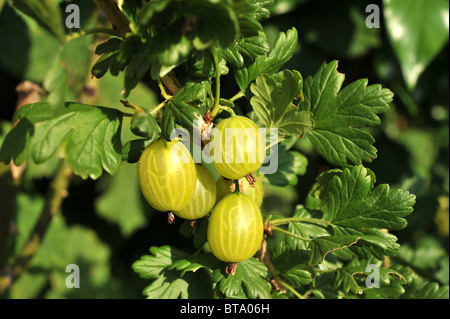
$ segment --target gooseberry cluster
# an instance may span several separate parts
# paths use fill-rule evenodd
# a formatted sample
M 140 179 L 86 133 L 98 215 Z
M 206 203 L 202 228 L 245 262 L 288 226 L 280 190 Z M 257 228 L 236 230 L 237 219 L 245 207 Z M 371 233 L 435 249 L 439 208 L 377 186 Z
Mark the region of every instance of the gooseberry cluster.
M 207 242 L 212 253 L 219 259 L 226 262 L 233 263 L 246 260 L 256 253 L 263 239 L 263 221 L 260 209 L 263 198 L 263 188 L 260 179 L 251 174 L 258 170 L 262 164 L 260 155 L 262 136 L 256 124 L 247 117 L 234 115 L 221 121 L 214 127 L 222 134 L 213 135 L 209 143 L 213 143 L 214 147 L 211 155 L 214 167 L 221 176 L 216 182 L 213 176 L 206 166 L 195 163 L 187 147 L 177 140 L 167 141 L 161 138 L 149 145 L 142 154 L 138 163 L 139 185 L 144 196 L 151 206 L 160 211 L 172 213 L 183 219 L 194 220 L 207 216 L 210 212 L 207 234 Z M 220 156 L 214 156 L 214 151 L 220 150 Z M 245 176 L 252 176 L 250 183 Z M 226 147 L 227 143 L 233 151 Z

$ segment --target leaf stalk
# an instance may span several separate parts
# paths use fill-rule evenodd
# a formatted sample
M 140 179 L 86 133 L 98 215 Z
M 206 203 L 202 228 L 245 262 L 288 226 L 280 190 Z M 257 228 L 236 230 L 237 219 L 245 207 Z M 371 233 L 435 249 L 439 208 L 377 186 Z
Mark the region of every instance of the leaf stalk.
M 214 118 L 218 113 L 220 109 L 220 103 L 219 105 L 220 99 L 220 72 L 219 63 L 216 46 L 214 44 L 210 46 L 210 51 L 213 57 L 215 72 L 216 76 L 216 83 L 215 92 L 214 105 L 211 112 L 211 116 Z

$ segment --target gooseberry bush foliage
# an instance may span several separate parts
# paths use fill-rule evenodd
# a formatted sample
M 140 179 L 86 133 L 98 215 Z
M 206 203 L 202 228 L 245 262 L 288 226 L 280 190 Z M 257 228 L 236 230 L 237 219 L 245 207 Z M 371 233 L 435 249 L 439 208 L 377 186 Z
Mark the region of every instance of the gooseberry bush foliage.
M 133 163 L 139 176 L 142 192 L 152 206 L 169 215 L 169 221 L 180 225 L 180 236 L 192 241 L 193 253 L 168 245 L 149 247 L 149 253 L 134 262 L 132 267 L 136 275 L 149 282 L 143 293 L 146 298 L 411 298 L 448 296 L 448 288 L 429 283 L 419 285 L 417 276 L 411 268 L 398 264 L 390 265 L 389 258 L 398 255 L 400 246 L 391 231 L 399 231 L 407 227 L 405 217 L 413 212 L 416 197 L 407 191 L 376 183 L 376 172 L 364 166 L 377 158 L 376 144 L 372 133 L 381 122 L 379 115 L 387 111 L 394 94 L 388 89 L 362 78 L 344 85 L 345 75 L 339 72 L 338 60 L 325 61 L 313 76 L 303 77 L 300 70 L 285 69 L 284 65 L 291 59 L 298 45 L 298 30 L 294 27 L 280 32 L 271 46 L 260 22 L 268 18 L 273 0 L 138 0 L 121 2 L 111 8 L 99 7 L 113 26 L 95 48 L 96 59 L 91 69 L 92 77 L 99 79 L 106 75 L 123 76 L 122 98 L 113 105 L 96 105 L 68 99 L 57 78 L 65 75 L 63 69 L 45 81 L 50 94 L 45 101 L 24 105 L 14 115 L 14 125 L 1 143 L 0 160 L 6 164 L 12 162 L 19 167 L 26 159 L 43 164 L 56 155 L 62 159 L 61 166 L 84 179 L 97 179 L 105 172 L 114 176 L 123 162 Z M 257 170 L 242 174 L 235 181 L 223 178 L 213 164 L 194 164 L 188 172 L 179 172 L 175 183 L 166 178 L 171 164 L 157 162 L 162 157 L 176 127 L 201 134 L 229 118 L 244 117 L 260 128 L 277 129 L 275 141 L 267 142 L 267 157 L 276 146 L 278 170 L 272 174 L 259 174 Z M 306 157 L 290 148 L 298 139 L 308 139 L 316 151 L 332 168 L 318 175 L 304 203 L 299 203 L 289 217 L 273 214 L 262 206 L 265 185 L 284 187 L 301 183 L 308 164 Z M 210 208 L 199 217 L 200 204 L 193 205 L 183 214 L 180 205 L 186 197 L 192 197 L 196 176 L 204 169 L 213 177 L 203 189 L 214 190 L 214 200 L 208 197 Z M 141 81 L 149 76 L 157 85 L 161 97 L 159 104 L 136 104 L 127 100 Z M 243 235 L 236 227 L 229 229 L 235 215 L 251 219 L 254 214 L 263 221 Z M 235 95 L 223 97 L 221 87 L 225 76 L 235 83 Z M 244 240 L 234 252 L 237 257 L 225 258 L 228 243 Z M 378 287 L 367 286 L 366 279 L 374 277 L 371 265 L 377 268 Z M 128 140 L 121 140 L 122 129 L 130 131 Z M 144 150 L 154 147 L 156 153 L 144 157 Z M 212 218 L 215 208 L 224 218 Z M 67 53 L 62 45 L 60 63 Z M 227 232 L 224 238 L 218 238 L 225 227 Z M 158 205 L 148 199 L 158 197 Z M 51 68 L 59 70 L 60 62 Z M 50 29 L 58 37 L 60 31 Z M 146 179 L 141 178 L 147 173 L 152 175 Z M 143 162 L 151 157 L 153 162 Z

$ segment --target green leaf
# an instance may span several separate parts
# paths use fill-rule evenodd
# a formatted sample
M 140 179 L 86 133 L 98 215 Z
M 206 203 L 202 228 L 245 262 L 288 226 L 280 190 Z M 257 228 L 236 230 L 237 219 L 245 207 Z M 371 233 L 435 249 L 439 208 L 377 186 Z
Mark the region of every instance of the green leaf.
M 122 149 L 121 153 L 121 157 L 123 161 L 127 161 L 129 163 L 137 163 L 143 151 L 149 144 L 149 140 L 147 139 L 138 139 L 134 140 L 131 140 L 126 142 Z
M 210 77 L 215 76 L 215 72 L 214 63 L 212 56 L 209 50 L 205 50 L 201 51 L 194 51 L 193 53 L 187 62 L 188 73 L 189 71 L 193 75 L 199 77 Z M 224 59 L 220 59 L 219 64 L 220 75 L 228 74 L 229 70 Z
M 238 69 L 235 69 L 234 73 L 236 81 L 242 91 L 246 92 L 251 83 L 261 74 L 265 73 L 272 74 L 278 71 L 292 56 L 297 45 L 298 37 L 297 29 L 293 28 L 284 33 L 280 32 L 275 42 L 274 46 L 269 55 L 260 55 L 255 59 L 251 59 L 249 63 Z
M 172 108 L 166 105 L 162 119 L 161 128 L 161 134 L 164 139 L 168 141 L 172 140 L 171 139 L 170 136 L 172 132 L 175 128 L 175 121 L 173 113 Z
M 265 265 L 253 257 L 245 261 L 240 262 L 237 264 L 236 271 L 234 276 L 226 275 L 222 268 L 221 270 L 217 269 L 214 273 L 214 282 L 219 283 L 219 291 L 223 293 L 227 297 L 233 298 L 234 297 L 240 298 L 245 297 L 253 299 L 266 299 L 270 298 L 271 284 L 267 281 L 268 271 Z
M 308 209 L 318 209 L 323 206 L 327 204 L 329 200 L 329 187 L 332 180 L 335 175 L 341 176 L 343 170 L 337 169 L 331 169 L 322 173 L 316 177 L 316 182 L 311 188 L 308 194 L 306 205 Z
M 399 287 L 395 288 L 393 287 L 407 284 L 407 280 L 401 271 L 395 268 L 389 268 L 381 267 L 381 263 L 374 263 L 374 261 L 370 259 L 364 260 L 353 259 L 348 264 L 341 268 L 337 269 L 333 272 L 333 285 L 335 289 L 342 289 L 345 294 L 351 293 L 358 294 L 366 294 L 372 290 L 385 289 L 386 287 L 400 291 L 404 291 L 404 289 Z M 377 267 L 377 276 L 379 287 L 367 288 L 365 281 L 368 275 L 373 275 L 373 267 L 367 268 L 369 265 Z
M 294 105 L 293 100 L 302 96 L 303 79 L 298 71 L 284 70 L 280 89 L 274 77 L 267 74 L 261 74 L 251 86 L 251 91 L 254 95 L 250 100 L 252 107 L 262 124 L 269 129 L 272 128 L 278 128 L 278 134 L 280 140 L 284 139 L 288 136 L 293 136 L 300 138 L 313 129 L 314 125 L 312 118 L 312 113 Z
M 132 268 L 141 278 L 150 279 L 155 279 L 151 284 L 144 289 L 144 294 L 149 298 L 205 298 L 205 295 L 210 295 L 212 290 L 212 282 L 210 276 L 204 276 L 209 273 L 214 269 L 224 264 L 216 259 L 211 253 L 191 256 L 178 249 L 168 246 L 161 247 L 151 247 L 150 250 L 151 255 L 142 256 L 139 260 L 133 263 Z
M 385 1 L 383 8 L 384 17 L 386 22 L 386 29 L 392 46 L 400 64 L 407 87 L 412 91 L 415 87 L 420 75 L 448 41 L 449 33 L 449 2 L 444 0 L 429 1 L 421 0 L 408 1 L 410 2 L 396 1 Z
M 280 146 L 278 149 L 278 153 L 273 153 L 274 158 L 270 158 L 270 163 L 275 160 L 275 155 L 278 162 L 278 164 L 276 172 L 272 174 L 266 174 L 264 175 L 271 185 L 281 186 L 294 185 L 298 184 L 298 179 L 297 175 L 305 175 L 308 164 L 308 160 L 306 156 L 296 151 L 286 151 L 284 147 Z M 265 165 L 261 166 L 264 167 Z
M 156 36 L 149 41 L 147 46 L 150 48 L 150 52 L 155 55 L 155 62 L 152 67 L 151 75 L 154 80 L 164 76 L 173 68 L 181 63 L 191 53 L 192 47 L 191 43 L 186 36 L 182 35 L 179 31 L 179 27 L 175 23 L 174 25 L 157 34 Z
M 21 231 L 14 236 L 11 236 L 8 242 L 7 258 L 11 260 L 18 255 L 28 239 L 28 237 L 32 230 L 44 206 L 44 199 L 40 196 L 34 195 L 29 195 L 23 192 L 19 192 L 16 200 L 17 204 L 17 212 L 14 217 L 15 227 Z
M 106 41 L 102 43 L 101 43 L 96 47 L 95 54 L 98 55 L 102 55 L 106 53 L 117 52 L 120 48 L 120 47 L 124 41 L 120 38 L 116 37 L 111 37 Z
M 295 235 L 300 236 L 304 238 L 312 238 L 329 235 L 329 232 L 323 226 L 312 223 L 304 222 L 293 222 L 288 225 L 287 231 Z M 286 236 L 286 242 L 290 249 L 294 250 L 303 249 L 308 249 L 308 242 L 292 236 Z M 311 218 L 314 216 L 301 205 L 298 204 L 292 217 L 307 218 Z
M 397 242 L 397 237 L 383 230 L 373 228 L 369 228 L 362 231 L 357 231 L 353 229 L 333 226 L 334 235 L 341 236 L 356 236 L 358 241 L 355 245 L 351 245 L 348 251 L 339 250 L 339 253 L 343 252 L 347 253 L 352 252 L 353 254 L 347 254 L 353 257 L 355 254 L 361 258 L 368 259 L 373 257 L 381 261 L 385 259 L 385 256 L 395 256 L 398 254 L 400 246 Z
M 138 23 L 144 26 L 145 25 L 150 24 L 154 24 L 154 21 L 151 21 L 152 18 L 156 16 L 167 8 L 171 8 L 169 6 L 175 2 L 171 0 L 160 0 L 158 1 L 151 1 L 147 3 L 143 6 L 138 14 Z
M 38 83 L 42 83 L 51 64 L 52 64 L 59 52 L 59 41 L 50 33 L 45 31 L 30 17 L 22 14 L 8 5 L 3 8 L 1 15 L 0 37 L 4 43 L 9 45 L 2 45 L 2 53 L 0 56 L 0 64 L 2 69 L 19 79 L 26 79 Z
M 360 256 L 367 258 L 373 255 L 378 259 L 384 259 L 384 255 L 393 255 L 393 251 L 397 252 L 399 245 L 392 241 L 391 238 L 384 238 L 381 236 L 368 234 L 370 235 L 336 235 L 317 237 L 312 240 L 309 247 L 312 252 L 310 263 L 312 265 L 317 265 L 323 263 L 327 255 L 335 251 L 348 248 L 355 252 Z
M 26 0 L 13 0 L 12 3 L 14 7 L 33 19 L 43 28 L 52 34 L 61 42 L 63 42 L 64 31 L 63 28 L 62 19 L 59 6 L 58 5 L 59 1 L 55 0 L 40 1 Z
M 415 269 L 420 270 L 421 272 L 429 274 L 428 276 L 434 280 L 432 281 L 439 281 L 443 284 L 449 284 L 449 272 L 448 255 L 442 243 L 434 236 L 429 235 L 421 237 L 417 244 L 413 246 L 409 243 L 402 245 L 398 257 L 401 259 L 402 263 L 409 265 Z
M 0 150 L 6 136 L 11 129 L 12 127 L 12 123 L 8 121 L 4 120 L 0 120 Z
M 108 70 L 109 70 L 113 63 L 115 58 L 116 58 L 118 53 L 116 52 L 109 52 L 111 53 L 106 53 L 101 56 L 93 66 L 91 70 L 92 75 L 94 76 L 98 79 L 104 76 Z
M 181 276 L 189 271 L 194 272 L 202 268 L 210 271 L 219 265 L 223 265 L 223 263 L 219 261 L 210 253 L 192 256 L 179 249 L 169 246 L 162 246 L 160 247 L 151 247 L 150 250 L 151 255 L 145 255 L 135 262 L 132 267 L 135 272 L 138 273 L 141 278 L 150 279 L 158 278 L 160 274 L 164 269 L 181 271 Z
M 191 223 L 193 221 L 187 221 L 189 220 L 184 221 L 180 228 L 180 234 L 187 238 L 193 238 L 194 247 L 198 249 L 202 248 L 207 241 L 207 235 L 208 217 L 207 217 L 196 220 L 195 226 L 195 232 Z
M 160 276 L 144 289 L 143 294 L 149 299 L 174 299 L 178 298 L 187 299 L 201 299 L 212 298 L 211 290 L 212 292 L 211 282 L 208 276 L 205 276 L 203 272 L 187 273 L 184 276 L 180 277 L 178 272 L 168 271 L 164 271 Z
M 64 102 L 68 85 L 67 80 L 68 80 L 68 76 L 66 64 L 64 60 L 64 54 L 63 50 L 59 50 L 58 54 L 53 62 L 44 79 L 43 86 L 49 94 L 46 101 L 55 105 L 60 105 Z
M 124 69 L 124 63 L 119 63 L 119 56 L 124 59 L 121 51 L 121 47 L 128 47 L 127 44 L 129 43 L 128 39 L 124 42 L 121 38 L 113 37 L 100 44 L 96 48 L 95 53 L 101 56 L 93 66 L 91 70 L 91 74 L 97 78 L 100 78 L 104 76 L 109 69 L 112 75 L 117 75 L 119 71 Z
M 416 293 L 413 297 L 415 299 L 449 299 L 449 286 L 442 286 L 440 287 L 438 283 L 429 282 L 423 287 L 419 290 Z
M 146 255 L 142 256 L 139 260 L 133 263 L 132 267 L 135 272 L 138 273 L 141 278 L 149 279 L 153 279 L 157 278 L 161 271 L 166 267 L 170 265 L 175 261 L 179 259 L 187 257 L 188 255 L 178 249 L 168 246 L 164 246 L 160 247 L 151 247 L 150 250 L 151 255 Z
M 167 269 L 180 271 L 182 276 L 187 272 L 195 272 L 200 269 L 205 269 L 211 272 L 213 268 L 222 266 L 224 264 L 219 261 L 210 253 L 201 254 L 188 257 L 190 258 L 179 259 L 172 263 Z
M 120 9 L 127 18 L 129 21 L 134 23 L 137 22 L 137 14 L 140 8 L 140 1 L 138 0 L 130 0 L 126 1 L 122 0 L 117 2 Z M 138 5 L 139 2 L 139 7 Z
M 31 144 L 31 138 L 34 132 L 34 127 L 32 122 L 27 119 L 23 119 L 7 134 L 1 146 L 0 151 L 0 160 L 6 164 L 13 160 L 16 165 L 20 165 L 24 162 L 28 155 L 30 150 Z
M 352 252 L 363 258 L 368 258 L 372 256 L 383 261 L 385 255 L 393 256 L 397 254 L 400 246 L 396 243 L 397 237 L 380 229 L 403 229 L 406 225 L 406 220 L 403 218 L 412 212 L 416 197 L 403 190 L 390 190 L 386 183 L 373 188 L 375 178 L 372 172 L 361 166 L 354 166 L 343 170 L 341 174 L 334 169 L 331 174 L 321 175 L 313 189 L 321 189 L 320 196 L 324 195 L 327 199 L 320 208 L 324 214 L 323 219 L 330 222 L 332 234 L 316 237 L 310 242 L 309 247 L 312 251 L 311 264 L 321 264 L 329 253 L 347 248 Z M 292 223 L 290 231 L 295 233 L 295 223 Z M 300 235 L 307 238 L 306 234 Z
M 259 21 L 259 20 L 268 18 L 270 16 L 270 12 L 269 10 L 272 5 L 273 5 L 274 1 L 275 0 L 253 0 L 252 3 L 254 8 L 252 14 L 252 15 L 255 19 Z
M 140 109 L 135 111 L 130 124 L 130 128 L 133 133 L 138 136 L 144 137 L 150 140 L 149 144 L 154 141 L 159 137 L 160 129 L 156 120 L 150 113 L 144 110 Z
M 284 242 L 280 242 L 276 247 L 270 254 L 272 262 L 282 277 L 295 287 L 297 287 L 311 283 L 312 279 L 312 275 L 308 269 L 308 262 L 310 255 L 308 251 L 304 250 L 291 250 Z
M 136 50 L 135 48 L 134 54 L 130 58 L 125 70 L 125 76 L 124 83 L 125 89 L 124 98 L 127 98 L 131 91 L 131 90 L 135 88 L 144 76 L 150 69 L 150 68 L 155 61 L 154 55 L 152 53 L 150 45 L 140 45 Z
M 333 274 L 333 282 L 335 289 L 342 287 L 342 290 L 346 293 L 350 292 L 357 294 L 362 294 L 363 292 L 362 288 L 360 287 L 358 282 L 356 281 L 355 276 L 363 274 L 363 271 L 361 267 L 344 267 L 346 268 L 337 269 Z
M 225 1 L 199 0 L 190 0 L 184 7 L 184 14 L 187 16 L 193 16 L 197 18 L 195 34 L 197 35 L 193 42 L 197 49 L 202 49 L 203 45 L 209 44 L 217 39 L 222 47 L 226 47 L 239 37 L 239 23 L 234 11 L 232 9 Z
M 28 298 L 36 298 L 41 295 L 47 298 L 83 298 L 83 296 L 91 298 L 97 297 L 106 298 L 124 298 L 123 286 L 111 276 L 110 260 L 111 256 L 109 246 L 100 240 L 93 230 L 77 225 L 69 226 L 61 214 L 56 214 L 53 219 L 38 250 L 31 263 L 29 270 L 16 280 L 10 290 L 10 297 L 15 299 Z M 35 223 L 44 204 L 44 199 L 36 196 L 31 197 L 22 192 L 17 199 L 19 205 L 15 219 L 16 225 L 21 232 L 17 235 L 11 237 L 14 247 L 15 254 L 19 253 L 33 228 Z M 67 276 L 66 267 L 70 264 L 79 265 L 82 275 L 81 284 L 87 291 L 82 292 L 78 289 L 67 289 L 65 284 Z
M 318 237 L 311 241 L 309 247 L 311 249 L 312 253 L 310 261 L 310 265 L 317 265 L 323 263 L 326 256 L 330 253 L 337 250 L 347 248 L 357 243 L 361 238 L 361 237 L 354 235 L 338 235 L 336 236 L 324 236 Z
M 121 67 L 121 69 L 124 69 L 132 57 L 135 52 L 137 52 L 142 44 L 142 40 L 141 37 L 135 34 L 128 34 L 124 41 L 123 41 L 118 49 L 118 54 L 116 58 L 117 62 Z
M 95 179 L 102 175 L 102 168 L 112 175 L 119 168 L 121 156 L 120 135 L 121 115 L 117 110 L 75 103 L 66 103 L 64 107 L 53 108 L 50 104 L 42 102 L 24 106 L 15 116 L 20 121 L 17 129 L 13 129 L 8 135 L 0 151 L 0 160 L 9 162 L 11 158 L 18 164 L 24 160 L 30 148 L 31 141 L 31 153 L 33 160 L 37 163 L 43 163 L 55 154 L 60 145 L 64 142 L 64 153 L 75 174 L 85 178 L 89 177 Z
M 376 228 L 401 229 L 406 226 L 406 221 L 403 217 L 408 216 L 413 210 L 413 206 L 415 203 L 415 196 L 406 191 L 398 189 L 391 191 L 386 183 L 378 186 L 372 190 L 372 178 L 367 169 L 362 166 L 355 166 L 343 170 L 342 176 L 335 175 L 332 180 L 329 187 L 329 192 L 328 217 L 333 224 L 344 227 L 360 230 L 364 228 Z
M 376 114 L 384 112 L 389 108 L 388 104 L 392 101 L 393 93 L 387 89 L 382 89 L 380 85 L 373 85 L 367 86 L 367 79 L 358 80 L 341 89 L 345 76 L 337 71 L 337 60 L 321 67 L 314 77 L 308 77 L 304 84 L 304 94 L 305 100 L 301 107 L 312 112 L 315 126 L 307 135 L 317 151 L 321 155 L 331 164 L 343 167 L 349 161 L 355 164 L 361 164 L 363 160 L 370 162 L 376 155 L 376 150 L 373 144 L 374 138 L 362 129 L 380 124 L 380 119 Z
M 176 123 L 187 129 L 191 133 L 194 126 L 194 121 L 199 120 L 201 116 L 198 107 L 205 103 L 210 87 L 204 82 L 190 82 L 176 93 L 172 98 L 166 108 L 171 110 L 164 112 L 171 112 Z M 163 123 L 164 131 L 171 127 L 170 113 L 169 113 L 167 119 L 163 119 Z M 164 134 L 170 133 L 171 132 L 165 131 Z M 167 125 L 165 124 L 167 120 Z
M 256 36 L 249 37 L 238 40 L 235 46 L 230 48 L 235 48 L 238 54 L 242 56 L 244 60 L 248 60 L 256 58 L 257 56 L 265 54 L 269 52 L 270 48 L 266 38 L 265 34 L 261 32 Z

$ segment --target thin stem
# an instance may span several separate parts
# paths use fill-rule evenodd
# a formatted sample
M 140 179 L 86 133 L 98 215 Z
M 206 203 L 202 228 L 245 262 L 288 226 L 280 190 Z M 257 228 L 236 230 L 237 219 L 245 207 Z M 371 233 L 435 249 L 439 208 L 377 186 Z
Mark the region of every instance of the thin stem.
M 217 114 L 218 113 L 220 104 L 219 105 L 220 99 L 220 73 L 219 62 L 215 45 L 213 43 L 210 48 L 211 53 L 213 57 L 215 71 L 216 77 L 216 87 L 215 92 L 214 105 L 210 114 L 214 118 Z
M 134 108 L 136 112 L 143 111 L 144 111 L 143 109 L 136 105 L 125 100 L 120 100 L 120 101 L 125 107 Z M 134 116 L 135 112 L 126 112 L 129 110 L 125 109 L 121 109 L 123 110 L 119 110 L 122 114 L 123 116 L 130 117 Z
M 156 115 L 158 111 L 162 109 L 166 104 L 165 100 L 164 102 L 162 102 L 152 110 L 150 112 L 151 115 L 154 116 Z
M 315 268 L 311 268 L 313 271 L 318 272 L 324 273 L 328 273 L 336 271 L 337 267 L 336 269 L 325 269 Z
M 272 276 L 274 280 L 275 281 L 279 284 L 291 291 L 292 293 L 300 299 L 303 299 L 303 296 L 299 293 L 292 287 L 283 280 L 280 276 L 278 271 L 271 261 L 270 254 L 267 248 L 267 243 L 266 239 L 264 239 L 261 245 L 260 250 L 260 258 L 259 256 L 260 261 L 264 263 L 266 266 L 269 272 Z M 270 220 L 266 220 L 267 223 Z
M 175 95 L 180 88 L 180 84 L 177 79 L 174 72 L 172 71 L 171 70 L 168 74 L 161 78 L 162 82 L 167 88 L 172 95 Z
M 287 231 L 281 228 L 274 226 L 272 226 L 271 229 L 273 231 L 278 231 L 282 233 L 286 234 L 299 239 L 310 242 L 312 240 L 301 236 Z
M 93 29 L 84 30 L 77 32 L 72 33 L 65 36 L 65 42 L 87 35 L 91 34 L 100 33 L 108 34 L 113 35 L 118 35 L 118 34 L 117 30 L 112 29 L 108 28 L 91 28 Z
M 173 97 L 167 93 L 163 84 L 160 78 L 157 79 L 157 80 L 159 88 L 161 92 L 161 94 L 164 98 L 166 101 L 171 99 Z
M 225 106 L 219 106 L 219 109 L 222 110 L 226 111 L 230 113 L 232 117 L 235 117 L 236 115 L 232 108 Z
M 307 291 L 302 295 L 302 299 L 307 299 L 308 296 L 312 293 L 313 293 L 314 289 L 311 289 Z
M 304 299 L 304 297 L 297 291 L 291 286 L 284 281 L 278 276 L 275 276 L 275 280 L 278 282 L 290 291 L 297 297 L 300 299 Z
M 245 96 L 245 94 L 241 91 L 239 92 L 235 95 L 229 99 L 232 103 L 233 102 L 238 99 Z
M 277 140 L 272 142 L 268 145 L 266 147 L 266 151 L 270 149 L 273 146 L 278 144 L 284 140 L 284 138 L 280 137 L 279 136 Z M 266 135 L 269 135 L 271 131 L 271 129 L 269 129 L 268 131 L 267 129 Z
M 271 222 L 272 216 L 273 215 L 268 215 L 265 221 L 264 222 L 265 227 L 266 226 Z
M 234 192 L 238 193 L 242 193 L 241 190 L 241 186 L 239 182 L 239 179 L 235 179 L 237 180 L 233 180 L 235 187 L 235 188 Z
M 273 226 L 291 223 L 292 222 L 305 222 L 323 224 L 327 225 L 332 225 L 331 221 L 321 219 L 304 217 L 288 217 L 290 218 L 285 218 L 275 219 L 271 221 L 272 225 Z
M 125 37 L 126 33 L 131 31 L 129 25 L 129 21 L 119 8 L 114 0 L 93 0 L 99 8 L 105 15 L 108 20 L 112 25 L 112 26 L 118 30 L 118 36 Z
M 134 108 L 136 112 L 147 112 L 149 111 L 145 110 L 138 106 L 134 104 L 124 100 L 120 100 L 120 101 L 124 106 Z M 159 104 L 152 110 L 149 113 L 150 115 L 155 116 L 159 110 L 160 110 L 166 105 L 166 101 L 164 101 Z M 126 116 L 130 117 L 134 116 L 135 112 L 131 113 L 129 113 L 124 110 L 119 110 L 122 112 L 123 116 Z

